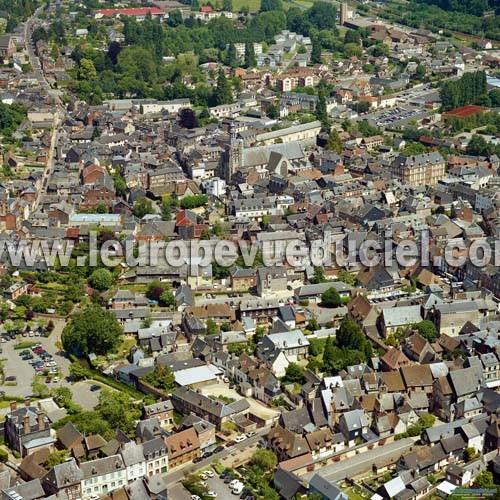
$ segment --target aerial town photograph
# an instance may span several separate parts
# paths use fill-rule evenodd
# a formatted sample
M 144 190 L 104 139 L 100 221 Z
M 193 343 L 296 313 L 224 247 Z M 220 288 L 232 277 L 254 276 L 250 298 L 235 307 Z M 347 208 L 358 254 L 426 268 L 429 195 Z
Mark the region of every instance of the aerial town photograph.
M 500 499 L 500 0 L 0 0 L 0 500 L 339 500 Z

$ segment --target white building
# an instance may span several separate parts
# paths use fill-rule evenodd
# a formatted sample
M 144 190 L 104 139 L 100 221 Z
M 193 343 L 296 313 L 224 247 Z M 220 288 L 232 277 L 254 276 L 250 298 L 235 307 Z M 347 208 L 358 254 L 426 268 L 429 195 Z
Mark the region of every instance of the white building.
M 83 473 L 83 478 L 81 485 L 82 495 L 83 499 L 88 499 L 103 495 L 116 489 L 120 488 L 128 483 L 126 468 L 121 455 L 113 455 L 109 457 L 82 463 L 80 467 Z
M 144 456 L 142 444 L 138 444 L 133 441 L 123 444 L 121 451 L 122 458 L 126 467 L 126 473 L 127 481 L 129 482 L 146 476 L 146 461 Z

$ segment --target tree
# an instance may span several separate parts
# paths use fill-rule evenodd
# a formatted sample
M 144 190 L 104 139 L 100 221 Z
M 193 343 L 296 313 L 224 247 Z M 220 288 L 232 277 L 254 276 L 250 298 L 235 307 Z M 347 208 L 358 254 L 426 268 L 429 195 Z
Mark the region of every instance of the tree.
M 155 387 L 168 392 L 175 388 L 175 377 L 170 371 L 167 366 L 164 366 L 157 364 L 152 372 L 150 372 L 142 379 L 146 382 L 150 384 Z
M 270 11 L 283 10 L 283 7 L 282 0 L 261 0 L 261 2 L 260 11 L 263 12 Z
M 439 337 L 436 327 L 432 321 L 428 320 L 424 320 L 414 325 L 420 335 L 426 339 L 430 343 L 434 342 Z
M 69 371 L 71 378 L 75 381 L 84 380 L 88 378 L 90 378 L 91 374 L 89 370 L 82 365 L 82 364 L 78 362 L 74 362 L 70 365 L 69 370 Z
M 350 273 L 344 269 L 342 269 L 337 276 L 339 281 L 354 286 L 356 282 L 356 276 Z
M 97 71 L 92 61 L 84 58 L 80 60 L 78 71 L 78 80 L 94 80 L 97 76 Z
M 222 8 L 224 11 L 231 12 L 233 11 L 233 4 L 232 0 L 223 0 L 223 3 Z
M 321 44 L 318 38 L 316 37 L 312 40 L 311 61 L 314 64 L 320 64 L 321 62 L 321 57 L 322 51 Z
M 239 63 L 239 60 L 237 52 L 234 43 L 230 43 L 227 48 L 226 53 L 225 65 L 229 66 L 233 68 L 237 67 Z
M 161 295 L 167 290 L 169 289 L 169 284 L 162 282 L 158 280 L 154 280 L 148 284 L 146 291 L 146 297 L 151 300 L 158 302 L 160 302 Z
M 52 469 L 52 468 L 65 462 L 69 455 L 69 451 L 65 450 L 57 450 L 52 453 L 48 455 L 47 459 L 43 462 L 43 466 L 48 470 Z
M 109 270 L 105 268 L 101 268 L 94 271 L 89 278 L 89 282 L 92 287 L 93 288 L 101 292 L 109 289 L 113 285 L 114 281 L 113 276 Z
M 104 310 L 96 305 L 92 305 L 82 311 L 74 313 L 70 321 L 63 330 L 62 339 L 64 349 L 68 352 L 78 355 L 86 355 L 92 352 L 99 354 L 105 354 L 115 349 L 119 345 L 122 333 L 122 329 L 115 316 L 112 312 Z
M 321 304 L 323 307 L 332 308 L 337 307 L 342 304 L 342 300 L 339 293 L 336 288 L 332 286 L 332 287 L 325 291 L 321 296 Z
M 216 105 L 229 104 L 233 102 L 233 99 L 229 83 L 225 76 L 222 68 L 221 68 L 218 75 L 216 88 L 215 89 L 214 96 Z
M 148 199 L 144 196 L 137 199 L 133 206 L 132 211 L 136 217 L 141 218 L 149 214 L 153 214 L 154 210 L 152 205 L 152 201 Z
M 466 447 L 464 451 L 464 458 L 466 462 L 469 462 L 475 459 L 478 455 L 477 451 L 472 447 Z
M 474 134 L 471 138 L 467 146 L 467 153 L 471 155 L 480 156 L 488 156 L 488 144 L 483 136 L 478 135 Z
M 297 383 L 301 384 L 305 382 L 304 370 L 301 366 L 296 363 L 292 362 L 287 365 L 285 372 L 285 376 L 283 378 L 283 382 L 288 383 Z
M 126 393 L 107 389 L 103 389 L 99 396 L 99 403 L 96 407 L 96 409 L 103 419 L 107 421 L 111 428 L 116 430 L 119 429 L 128 434 L 134 433 L 136 421 L 141 417 L 141 410 L 139 404 L 133 401 Z
M 216 334 L 220 332 L 220 328 L 217 325 L 215 321 L 211 318 L 209 318 L 206 323 L 206 327 L 207 335 L 211 335 Z
M 249 68 L 250 67 L 255 67 L 257 64 L 253 42 L 246 42 L 245 45 L 245 56 L 244 63 L 245 67 Z
M 314 268 L 314 272 L 313 277 L 311 281 L 313 284 L 317 284 L 326 282 L 327 280 L 324 271 L 323 267 L 318 266 Z
M 487 489 L 491 489 L 495 487 L 492 473 L 488 471 L 484 471 L 480 473 L 479 473 L 475 480 L 473 484 L 474 488 Z
M 186 196 L 181 200 L 180 205 L 181 209 L 191 209 L 199 207 L 208 204 L 208 196 L 203 194 L 194 195 Z
M 436 419 L 434 415 L 430 414 L 422 414 L 419 419 L 419 424 L 423 430 L 430 428 L 435 424 Z
M 333 369 L 336 356 L 335 349 L 332 336 L 328 336 L 323 353 L 323 362 L 324 370 L 330 373 Z
M 345 32 L 344 39 L 344 43 L 347 44 L 355 44 L 359 45 L 361 42 L 361 38 L 360 34 L 358 30 L 348 30 Z
M 307 325 L 307 329 L 312 332 L 316 331 L 320 329 L 320 327 L 319 323 L 317 319 L 313 317 L 313 318 L 310 319 Z
M 175 304 L 175 299 L 174 295 L 171 291 L 167 290 L 160 295 L 160 299 L 159 301 L 160 305 L 165 306 L 170 308 L 174 306 Z
M 331 122 L 328 116 L 326 102 L 326 98 L 325 93 L 323 89 L 321 89 L 318 95 L 318 99 L 316 109 L 316 119 L 321 122 L 323 132 L 324 131 L 329 132 L 331 127 Z
M 266 112 L 267 116 L 271 119 L 275 119 L 279 118 L 279 109 L 277 105 L 273 104 L 269 104 L 266 109 Z
M 338 34 L 336 27 L 336 8 L 332 3 L 321 1 L 316 1 L 313 5 L 307 12 L 307 17 L 312 26 L 313 26 L 318 30 L 330 30 L 337 34 Z
M 251 464 L 256 465 L 264 471 L 271 471 L 275 469 L 277 465 L 278 461 L 275 453 L 271 450 L 259 448 L 255 451 L 250 460 Z
M 195 112 L 189 108 L 182 108 L 179 113 L 179 124 L 182 128 L 191 129 L 197 128 L 199 125 L 198 119 Z
M 351 350 L 357 350 L 371 355 L 371 345 L 360 328 L 353 320 L 346 316 L 342 321 L 336 335 L 336 340 L 339 347 Z
M 328 141 L 325 147 L 325 149 L 333 151 L 339 154 L 341 153 L 343 148 L 341 139 L 340 138 L 339 134 L 336 128 L 332 128 L 329 135 Z
M 69 415 L 58 421 L 54 426 L 54 428 L 59 429 L 69 422 L 73 423 L 82 434 L 87 435 L 93 435 L 98 434 L 106 439 L 110 439 L 115 433 L 117 429 L 112 429 L 107 421 L 103 418 L 99 412 L 95 411 L 85 411 L 73 415 Z

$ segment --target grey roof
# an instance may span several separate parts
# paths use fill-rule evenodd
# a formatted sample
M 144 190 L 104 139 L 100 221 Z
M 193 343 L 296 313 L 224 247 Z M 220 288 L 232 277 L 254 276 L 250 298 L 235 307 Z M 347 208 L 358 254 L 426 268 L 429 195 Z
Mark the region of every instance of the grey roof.
M 419 305 L 414 305 L 410 306 L 403 306 L 384 309 L 382 313 L 384 319 L 384 323 L 386 327 L 391 327 L 416 323 L 422 321 L 421 310 Z
M 317 472 L 311 479 L 309 484 L 312 491 L 316 491 L 320 493 L 324 500 L 346 500 L 348 499 L 347 495 L 340 490 L 336 483 L 329 481 L 322 476 Z
M 121 454 L 124 462 L 126 466 L 129 466 L 143 462 L 144 462 L 144 456 L 142 444 L 138 444 L 133 441 L 124 443 L 121 450 Z
M 58 489 L 74 484 L 79 484 L 83 478 L 83 473 L 76 462 L 76 461 L 73 457 L 71 460 L 55 466 L 50 470 L 42 480 L 43 483 L 49 483 Z
M 476 367 L 471 367 L 460 370 L 457 370 L 450 372 L 449 377 L 457 397 L 468 395 L 477 392 L 483 383 L 483 378 L 482 371 Z

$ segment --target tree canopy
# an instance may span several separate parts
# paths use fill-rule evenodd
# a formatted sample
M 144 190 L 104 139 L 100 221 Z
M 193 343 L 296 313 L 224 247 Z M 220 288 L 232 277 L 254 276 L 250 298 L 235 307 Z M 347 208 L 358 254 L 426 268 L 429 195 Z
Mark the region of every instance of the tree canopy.
M 69 322 L 64 329 L 62 336 L 62 340 L 65 350 L 80 356 L 86 355 L 90 353 L 105 354 L 116 349 L 120 341 L 122 333 L 122 329 L 115 316 L 112 312 L 107 311 L 96 305 L 93 305 L 81 311 L 74 313 Z

